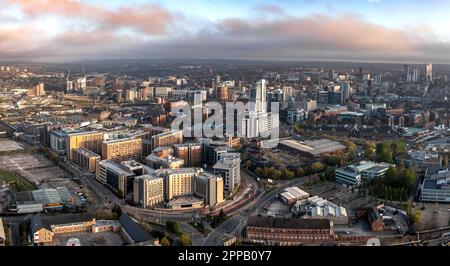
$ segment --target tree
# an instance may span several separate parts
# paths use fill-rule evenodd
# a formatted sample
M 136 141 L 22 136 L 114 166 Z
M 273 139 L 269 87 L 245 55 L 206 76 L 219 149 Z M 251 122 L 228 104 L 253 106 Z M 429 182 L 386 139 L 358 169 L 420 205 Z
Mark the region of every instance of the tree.
M 190 246 L 192 245 L 192 241 L 190 236 L 188 234 L 184 233 L 182 233 L 180 237 L 180 242 L 181 246 Z
M 297 167 L 295 170 L 295 174 L 297 177 L 301 177 L 305 174 L 305 170 L 301 167 Z
M 263 169 L 261 167 L 257 167 L 255 170 L 255 174 L 262 177 Z
M 393 153 L 395 156 L 406 153 L 406 145 L 405 141 L 393 141 L 391 145 Z
M 319 172 L 323 170 L 324 170 L 324 166 L 323 164 L 319 162 L 316 162 L 312 164 L 311 167 L 312 172 L 315 173 Z
M 161 245 L 164 246 L 170 246 L 170 242 L 168 238 L 167 237 L 163 237 L 160 242 Z
M 376 149 L 376 145 L 375 143 L 370 141 L 366 141 L 364 144 L 363 148 L 365 157 L 368 159 L 373 159 L 373 158 L 375 155 Z
M 395 182 L 395 179 L 397 175 L 397 170 L 394 166 L 390 166 L 392 167 L 389 167 L 385 174 L 385 183 L 391 185 Z
M 420 211 L 416 211 L 416 213 L 415 211 L 412 217 L 412 220 L 413 224 L 416 223 L 420 222 L 422 217 L 421 213 Z
M 245 163 L 245 166 L 248 171 L 252 166 L 252 162 L 249 160 L 248 159 Z
M 176 235 L 178 236 L 181 235 L 181 231 L 180 230 L 179 225 L 176 221 L 168 220 L 166 222 L 166 228 L 167 230 L 172 232 Z
M 447 154 L 445 154 L 443 158 L 442 166 L 445 168 L 448 168 L 449 162 L 448 163 L 449 159 Z
M 410 191 L 411 191 L 415 184 L 416 180 L 416 174 L 413 168 L 409 167 L 405 172 L 402 178 L 402 183 L 403 187 L 407 188 L 409 192 Z
M 383 143 L 378 143 L 376 147 L 377 161 L 389 163 L 393 163 L 393 155 L 391 147 L 389 142 L 381 142 Z

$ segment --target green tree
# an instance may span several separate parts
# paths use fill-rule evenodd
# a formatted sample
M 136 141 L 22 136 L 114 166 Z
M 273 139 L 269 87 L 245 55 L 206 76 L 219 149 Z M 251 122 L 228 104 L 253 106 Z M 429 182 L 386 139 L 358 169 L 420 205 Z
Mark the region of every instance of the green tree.
M 180 237 L 180 242 L 181 246 L 190 246 L 192 245 L 192 241 L 190 236 L 188 234 L 184 233 L 182 233 Z
M 393 153 L 395 156 L 406 153 L 406 145 L 405 141 L 395 141 L 391 143 Z
M 305 170 L 301 167 L 297 167 L 295 170 L 295 174 L 297 177 L 301 177 L 304 176 L 305 172 Z
M 169 246 L 171 245 L 169 239 L 167 237 L 163 237 L 160 242 L 161 245 L 164 246 Z
M 376 148 L 376 144 L 374 142 L 370 141 L 366 141 L 364 144 L 363 148 L 365 157 L 368 159 L 373 159 L 374 155 L 375 157 Z
M 392 167 L 389 167 L 385 174 L 385 183 L 390 185 L 394 183 L 397 175 L 397 170 L 394 166 L 390 166 Z
M 178 236 L 182 235 L 181 234 L 181 231 L 179 225 L 176 221 L 168 220 L 166 222 L 166 229 L 171 232 Z
M 322 171 L 325 168 L 323 164 L 319 162 L 316 162 L 312 164 L 311 167 L 312 172 L 315 173 Z
M 448 156 L 446 153 L 443 157 L 443 160 L 442 165 L 444 168 L 448 168 L 449 160 Z
M 262 175 L 263 169 L 261 167 L 257 167 L 255 170 L 255 174 L 262 177 Z
M 383 143 L 378 143 L 376 147 L 377 161 L 389 163 L 393 163 L 393 155 L 390 143 L 388 142 L 381 142 Z

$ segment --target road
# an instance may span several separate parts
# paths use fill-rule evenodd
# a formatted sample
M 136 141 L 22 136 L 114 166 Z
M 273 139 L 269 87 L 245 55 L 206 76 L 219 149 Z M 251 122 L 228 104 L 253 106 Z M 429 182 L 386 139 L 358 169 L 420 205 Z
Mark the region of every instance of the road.
M 221 239 L 224 234 L 228 234 L 236 236 L 241 236 L 245 227 L 246 221 L 249 217 L 255 215 L 266 205 L 271 201 L 275 199 L 278 193 L 284 189 L 291 186 L 297 186 L 303 184 L 307 179 L 306 175 L 303 177 L 298 178 L 288 181 L 282 181 L 276 184 L 276 188 L 264 193 L 259 194 L 259 196 L 236 212 L 227 220 L 214 229 L 208 236 L 203 244 L 205 246 L 219 246 L 223 245 L 223 241 Z

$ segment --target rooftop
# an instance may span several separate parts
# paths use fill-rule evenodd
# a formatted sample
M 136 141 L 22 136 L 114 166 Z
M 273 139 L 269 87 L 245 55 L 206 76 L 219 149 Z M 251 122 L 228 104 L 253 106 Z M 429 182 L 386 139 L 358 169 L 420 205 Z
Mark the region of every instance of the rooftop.
M 247 226 L 255 227 L 278 228 L 303 229 L 331 229 L 331 222 L 326 219 L 294 219 L 280 218 L 257 216 L 248 217 Z

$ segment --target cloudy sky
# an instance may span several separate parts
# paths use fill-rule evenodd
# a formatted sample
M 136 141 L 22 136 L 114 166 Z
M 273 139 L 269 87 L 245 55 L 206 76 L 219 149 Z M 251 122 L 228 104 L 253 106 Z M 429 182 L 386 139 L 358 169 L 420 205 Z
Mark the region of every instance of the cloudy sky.
M 212 58 L 280 60 L 337 60 L 391 62 L 421 62 L 450 63 L 450 1 L 442 0 L 281 0 L 274 1 L 242 0 L 31 0 L 0 0 L 0 60 L 62 61 L 113 58 Z

